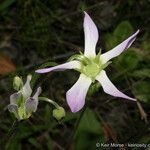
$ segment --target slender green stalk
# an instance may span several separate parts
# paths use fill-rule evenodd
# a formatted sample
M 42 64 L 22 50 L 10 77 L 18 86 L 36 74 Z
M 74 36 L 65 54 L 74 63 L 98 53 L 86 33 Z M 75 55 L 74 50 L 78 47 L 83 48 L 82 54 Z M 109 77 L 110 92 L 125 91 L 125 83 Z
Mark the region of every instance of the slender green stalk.
M 39 100 L 48 102 L 55 106 L 58 110 L 60 107 L 56 102 L 52 100 L 45 97 L 39 97 Z

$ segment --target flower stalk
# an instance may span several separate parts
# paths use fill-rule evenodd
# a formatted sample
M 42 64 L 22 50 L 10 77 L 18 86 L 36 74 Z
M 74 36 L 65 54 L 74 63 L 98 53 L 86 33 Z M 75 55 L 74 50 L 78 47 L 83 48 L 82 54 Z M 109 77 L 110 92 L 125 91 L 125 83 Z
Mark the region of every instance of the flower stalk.
M 54 101 L 48 98 L 44 97 L 39 97 L 39 100 L 47 102 L 53 105 L 53 107 L 54 105 L 56 109 L 53 109 L 53 117 L 57 119 L 58 121 L 62 119 L 64 117 L 65 117 L 66 114 L 64 108 L 60 106 Z
M 39 97 L 40 102 L 41 101 L 44 101 L 49 103 L 56 107 L 56 109 L 59 109 L 60 107 L 56 102 L 48 98 L 44 97 Z

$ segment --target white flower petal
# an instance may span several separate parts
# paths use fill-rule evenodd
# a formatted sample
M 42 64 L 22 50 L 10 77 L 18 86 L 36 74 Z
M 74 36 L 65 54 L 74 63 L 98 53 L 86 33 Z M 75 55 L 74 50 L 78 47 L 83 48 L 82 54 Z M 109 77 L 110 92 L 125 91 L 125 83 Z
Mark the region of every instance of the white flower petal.
M 103 64 L 110 60 L 111 59 L 121 54 L 124 50 L 128 49 L 135 40 L 137 35 L 139 32 L 139 30 L 137 30 L 136 33 L 135 33 L 127 39 L 111 50 L 101 55 L 101 59 Z
M 34 72 L 41 73 L 47 73 L 53 71 L 62 71 L 68 69 L 80 69 L 81 65 L 79 61 L 71 61 L 57 66 L 46 68 L 37 70 Z
M 103 69 L 98 76 L 96 78 L 100 83 L 101 84 L 104 91 L 106 93 L 116 97 L 119 97 L 131 100 L 136 101 L 136 99 L 130 97 L 119 91 L 113 84 L 109 79 L 107 76 L 105 71 Z
M 36 92 L 33 97 L 28 98 L 25 104 L 26 109 L 26 113 L 29 114 L 33 112 L 36 112 L 37 108 L 39 101 L 38 103 L 38 98 L 41 93 L 42 90 L 41 87 L 38 87 L 37 91 Z
M 32 77 L 33 76 L 29 75 L 27 76 L 27 80 L 25 84 L 20 91 L 22 94 L 24 98 L 25 99 L 29 98 L 31 96 L 32 92 L 32 90 L 30 84 Z
M 9 104 L 7 107 L 10 112 L 14 113 L 15 117 L 19 120 L 21 120 L 23 118 L 19 116 L 18 109 L 18 105 L 14 104 Z
M 22 98 L 22 96 L 21 92 L 15 92 L 17 93 L 13 93 L 10 97 L 10 104 L 14 104 L 18 105 Z
M 84 22 L 84 28 L 85 42 L 85 46 L 84 55 L 88 57 L 90 56 L 91 57 L 95 57 L 96 54 L 95 49 L 98 39 L 98 30 L 95 24 L 88 14 L 85 12 L 83 13 L 85 13 Z
M 72 86 L 72 88 L 67 91 L 66 96 L 67 102 L 72 112 L 76 112 L 78 111 L 84 106 L 85 102 L 85 98 L 90 85 L 91 85 L 92 81 L 92 80 L 83 74 L 82 73 L 76 83 Z
M 38 87 L 36 92 L 33 97 L 37 102 L 38 100 L 38 98 L 42 91 L 41 87 Z

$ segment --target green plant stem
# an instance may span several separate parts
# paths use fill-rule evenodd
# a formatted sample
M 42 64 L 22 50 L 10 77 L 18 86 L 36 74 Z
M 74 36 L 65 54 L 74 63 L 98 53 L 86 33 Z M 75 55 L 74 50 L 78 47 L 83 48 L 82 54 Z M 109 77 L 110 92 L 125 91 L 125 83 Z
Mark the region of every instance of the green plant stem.
M 70 147 L 74 139 L 78 128 L 82 119 L 82 117 L 83 117 L 86 110 L 86 107 L 84 107 L 80 115 L 75 124 L 75 125 L 74 129 L 72 133 L 68 139 L 68 141 L 65 148 L 66 150 L 70 150 Z
M 56 102 L 52 100 L 45 97 L 39 97 L 39 100 L 48 102 L 55 106 L 57 110 L 58 109 L 61 107 L 56 103 Z

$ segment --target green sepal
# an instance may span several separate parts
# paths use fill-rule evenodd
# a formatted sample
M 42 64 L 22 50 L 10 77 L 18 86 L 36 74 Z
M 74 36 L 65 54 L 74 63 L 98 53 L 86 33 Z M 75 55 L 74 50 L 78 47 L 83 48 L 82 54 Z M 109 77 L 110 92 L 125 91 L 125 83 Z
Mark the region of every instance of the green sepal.
M 112 63 L 112 61 L 108 61 L 108 62 L 102 65 L 102 70 L 106 68 L 108 65 Z
M 101 48 L 98 54 L 97 54 L 94 60 L 95 63 L 101 65 L 101 59 L 100 61 L 101 52 Z
M 76 54 L 72 56 L 67 60 L 69 61 L 78 60 L 79 61 L 84 65 L 88 64 L 90 61 L 90 59 L 85 56 L 81 53 L 82 54 Z
M 94 84 L 97 75 L 111 63 L 111 61 L 108 62 L 104 64 L 102 64 L 101 57 L 101 49 L 100 49 L 98 54 L 93 58 L 94 57 L 88 58 L 81 53 L 79 54 L 74 55 L 70 57 L 69 61 L 77 60 L 80 61 L 81 65 L 81 68 L 79 69 L 74 69 L 77 70 L 79 72 L 84 74 L 91 79 Z

